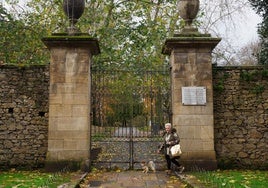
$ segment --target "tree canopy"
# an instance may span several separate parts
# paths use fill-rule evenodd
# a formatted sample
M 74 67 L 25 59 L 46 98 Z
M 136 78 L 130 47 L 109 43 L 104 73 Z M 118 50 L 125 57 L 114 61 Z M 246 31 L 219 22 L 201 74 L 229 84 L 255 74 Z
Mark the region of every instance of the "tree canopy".
M 163 66 L 164 57 L 161 52 L 163 41 L 167 35 L 172 35 L 179 19 L 178 15 L 176 13 L 176 0 L 138 1 L 127 1 L 123 0 L 119 1 L 111 0 L 106 2 L 100 1 L 90 1 L 87 5 L 83 16 L 79 23 L 83 30 L 87 30 L 94 36 L 98 37 L 100 42 L 102 54 L 96 58 L 98 63 L 96 66 L 105 66 L 109 65 L 110 69 L 116 67 L 120 69 L 124 69 L 126 68 L 132 70 L 134 69 L 139 70 L 158 69 Z
M 102 54 L 95 58 L 95 66 L 105 66 L 121 68 L 128 67 L 128 69 L 135 68 L 136 70 L 143 69 L 156 69 L 163 68 L 163 63 L 166 57 L 161 54 L 162 45 L 165 37 L 172 35 L 174 31 L 180 25 L 178 24 L 179 19 L 176 8 L 176 0 L 133 1 L 119 0 L 100 1 L 94 0 L 87 2 L 84 13 L 77 24 L 83 33 L 88 33 L 93 37 L 98 37 L 100 43 Z M 1 5 L 1 23 L 0 34 L 3 38 L 0 45 L 2 59 L 1 62 L 7 64 L 45 64 L 49 61 L 47 53 L 44 49 L 45 48 L 41 41 L 41 38 L 56 32 L 64 32 L 68 23 L 62 9 L 62 1 L 51 1 L 29 0 L 26 5 L 19 11 L 15 8 L 16 12 L 8 11 Z M 8 1 L 11 6 L 17 3 L 13 0 Z
M 93 37 L 99 38 L 101 54 L 94 58 L 94 67 L 103 66 L 109 68 L 145 70 L 152 69 L 162 69 L 168 67 L 167 57 L 161 54 L 162 47 L 165 39 L 173 35 L 176 30 L 180 30 L 183 23 L 178 14 L 177 5 L 177 0 L 135 0 L 131 1 L 127 0 L 92 0 L 87 1 L 84 13 L 77 23 L 83 33 L 88 33 Z M 19 4 L 20 0 L 5 0 L 5 7 L 0 4 L 0 36 L 2 37 L 0 43 L 0 63 L 5 64 L 32 65 L 30 64 L 45 64 L 49 62 L 49 54 L 40 38 L 59 32 L 64 32 L 68 25 L 68 21 L 62 10 L 62 0 L 47 1 L 37 0 L 26 0 L 24 5 Z M 220 27 L 215 27 L 221 20 L 220 26 L 232 20 L 231 15 L 240 13 L 248 0 L 239 0 L 235 1 L 227 0 L 218 0 L 214 1 L 204 0 L 201 8 L 196 23 L 201 31 L 207 33 L 211 33 L 215 36 L 220 37 L 216 32 Z M 222 40 L 219 46 L 215 51 L 216 57 L 229 61 L 228 55 L 234 52 L 229 44 Z M 232 27 L 228 24 L 228 28 Z

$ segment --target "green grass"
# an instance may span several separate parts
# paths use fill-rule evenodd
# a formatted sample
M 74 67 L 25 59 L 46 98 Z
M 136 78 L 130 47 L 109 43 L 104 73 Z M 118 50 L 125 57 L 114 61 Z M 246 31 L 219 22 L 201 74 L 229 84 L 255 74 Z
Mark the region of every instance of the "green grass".
M 46 188 L 44 187 L 51 188 L 55 188 L 59 185 L 70 182 L 70 174 L 66 173 L 63 174 L 59 173 L 44 173 L 37 171 L 9 171 L 7 172 L 0 172 L 0 188 L 30 188 L 28 187 L 35 188 L 41 187 Z
M 207 172 L 197 172 L 193 173 L 200 181 L 208 187 L 215 187 L 219 188 L 223 187 L 232 188 L 267 188 L 268 186 L 268 171 L 260 171 L 240 170 L 222 170 L 224 171 L 217 170 L 219 171 Z
M 191 173 L 195 176 L 207 187 L 226 188 L 268 188 L 268 171 L 261 171 L 239 170 L 220 170 L 216 171 L 203 171 Z M 45 173 L 38 171 L 9 171 L 7 172 L 0 172 L 0 188 L 36 188 L 40 187 L 47 188 L 55 188 L 59 185 L 70 182 L 71 180 L 71 173 Z

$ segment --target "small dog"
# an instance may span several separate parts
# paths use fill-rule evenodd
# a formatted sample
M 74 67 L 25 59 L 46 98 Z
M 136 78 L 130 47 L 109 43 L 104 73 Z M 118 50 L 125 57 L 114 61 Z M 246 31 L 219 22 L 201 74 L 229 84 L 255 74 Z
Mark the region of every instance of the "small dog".
M 154 162 L 153 161 L 149 161 L 147 164 L 144 160 L 142 163 L 141 161 L 141 166 L 143 170 L 144 171 L 142 172 L 147 174 L 149 171 L 149 170 L 153 170 L 151 171 L 156 172 L 156 167 Z

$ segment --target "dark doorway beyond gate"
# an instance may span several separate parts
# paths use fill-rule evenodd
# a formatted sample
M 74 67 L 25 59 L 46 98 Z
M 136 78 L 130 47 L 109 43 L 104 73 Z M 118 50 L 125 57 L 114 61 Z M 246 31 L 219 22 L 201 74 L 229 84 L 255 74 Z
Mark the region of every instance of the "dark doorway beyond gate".
M 169 73 L 166 71 L 147 71 L 139 72 L 135 71 L 95 70 L 93 68 L 91 77 L 92 83 L 92 94 L 91 101 L 92 105 L 91 124 L 91 153 L 93 166 L 107 168 L 135 169 L 140 168 L 140 162 L 152 160 L 163 165 L 162 155 L 156 154 L 157 149 L 161 142 L 161 137 L 163 133 L 163 124 L 170 121 L 170 84 Z

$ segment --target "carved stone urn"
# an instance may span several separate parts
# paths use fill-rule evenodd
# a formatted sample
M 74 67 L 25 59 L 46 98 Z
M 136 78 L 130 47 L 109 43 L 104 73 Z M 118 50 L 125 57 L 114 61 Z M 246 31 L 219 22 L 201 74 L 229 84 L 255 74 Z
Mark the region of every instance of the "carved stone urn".
M 85 1 L 83 0 L 64 0 L 63 3 L 63 9 L 65 14 L 68 18 L 70 23 L 70 25 L 67 29 L 67 31 L 69 35 L 73 35 L 79 31 L 75 26 L 75 25 L 80 17 L 81 17 L 84 11 L 85 7 Z
M 199 6 L 200 4 L 199 0 L 179 0 L 178 3 L 178 9 L 180 17 L 185 21 L 185 25 L 182 32 L 198 32 L 197 28 L 194 28 L 192 25 L 193 20 L 195 19 L 197 14 L 199 10 Z

